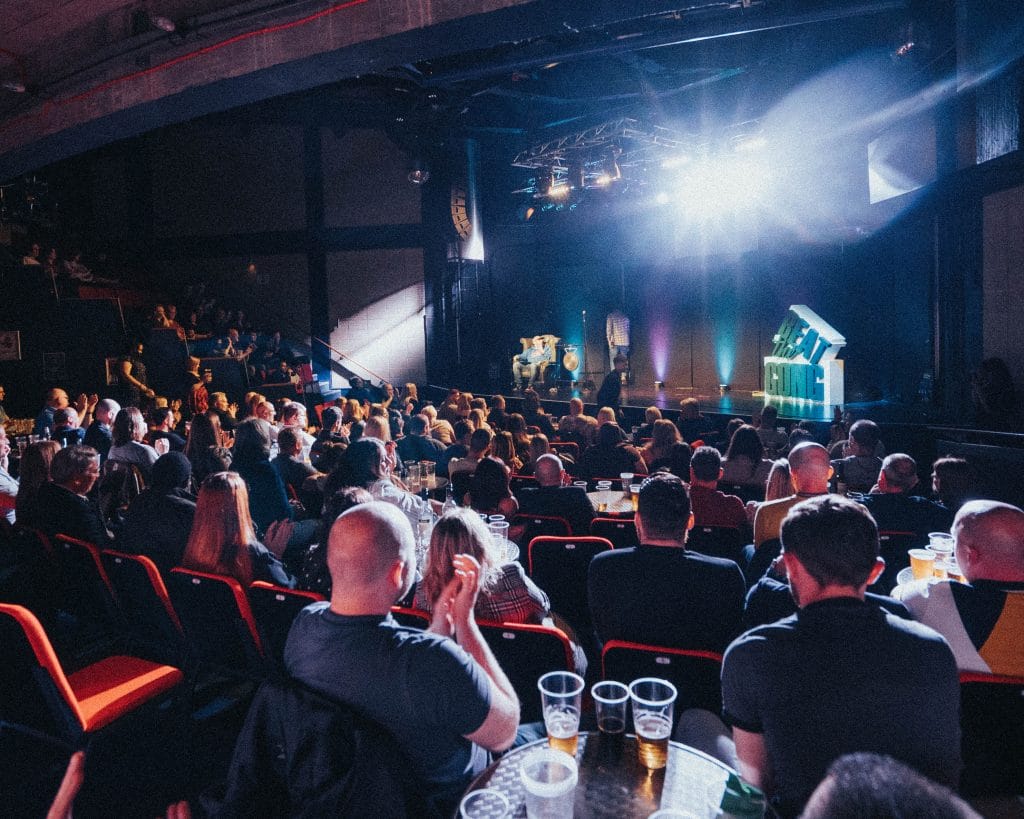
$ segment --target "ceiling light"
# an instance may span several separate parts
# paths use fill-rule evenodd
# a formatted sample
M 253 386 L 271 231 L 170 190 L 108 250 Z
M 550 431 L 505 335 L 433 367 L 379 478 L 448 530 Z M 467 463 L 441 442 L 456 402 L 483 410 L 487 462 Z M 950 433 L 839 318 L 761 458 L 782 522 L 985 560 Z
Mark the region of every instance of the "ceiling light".
M 151 15 L 149 19 L 151 25 L 157 29 L 169 33 L 174 33 L 176 30 L 176 25 L 173 20 L 165 16 L 159 15 Z

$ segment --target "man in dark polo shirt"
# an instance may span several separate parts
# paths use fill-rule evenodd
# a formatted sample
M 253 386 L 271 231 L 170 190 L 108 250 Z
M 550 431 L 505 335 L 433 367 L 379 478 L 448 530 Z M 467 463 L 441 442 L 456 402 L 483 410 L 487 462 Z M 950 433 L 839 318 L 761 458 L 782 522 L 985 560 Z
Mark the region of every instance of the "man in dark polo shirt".
M 535 488 L 523 488 L 518 495 L 521 514 L 541 515 L 562 517 L 568 521 L 573 535 L 588 535 L 591 522 L 595 516 L 593 507 L 583 488 L 574 486 L 562 486 L 563 464 L 557 455 L 546 454 L 538 457 L 534 470 L 534 474 L 539 486 Z
M 841 497 L 828 495 L 803 501 L 792 508 L 782 524 L 783 558 L 800 612 L 778 622 L 753 629 L 736 640 L 725 654 L 722 672 L 724 718 L 730 724 L 740 773 L 746 780 L 765 790 L 780 816 L 796 816 L 833 760 L 847 753 L 861 751 L 890 755 L 935 780 L 956 787 L 960 771 L 959 687 L 955 660 L 945 640 L 931 628 L 893 616 L 864 600 L 866 587 L 884 568 L 878 558 L 877 526 L 861 505 Z
M 743 576 L 735 562 L 687 551 L 685 541 L 692 519 L 686 486 L 677 476 L 658 472 L 642 482 L 635 521 L 641 546 L 604 552 L 593 559 L 588 572 L 588 598 L 597 637 L 602 643 L 616 639 L 676 648 L 699 649 L 721 652 L 740 631 L 745 588 Z
M 721 457 L 717 450 L 709 446 L 701 446 L 693 453 L 690 463 L 690 499 L 695 525 L 734 528 L 740 528 L 747 525 L 747 518 L 743 502 L 738 496 L 726 494 L 717 489 L 718 482 L 722 476 Z
M 908 454 L 894 453 L 884 459 L 878 477 L 877 491 L 864 497 L 861 502 L 868 508 L 880 531 L 913 532 L 925 542 L 930 531 L 948 532 L 953 519 L 953 513 L 944 507 L 917 494 L 919 481 L 916 462 Z

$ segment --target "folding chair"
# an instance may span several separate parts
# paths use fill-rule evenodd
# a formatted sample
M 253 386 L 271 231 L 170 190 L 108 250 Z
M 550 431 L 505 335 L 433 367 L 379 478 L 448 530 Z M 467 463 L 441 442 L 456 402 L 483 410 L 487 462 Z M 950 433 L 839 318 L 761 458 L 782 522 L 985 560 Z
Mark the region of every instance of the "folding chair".
M 694 526 L 688 533 L 686 546 L 690 550 L 710 556 L 723 558 L 735 561 L 739 564 L 743 559 L 743 546 L 747 543 L 743 532 L 738 528 L 714 526 Z
M 0 603 L 0 723 L 26 734 L 54 738 L 72 747 L 82 744 L 84 739 L 175 689 L 183 680 L 182 670 L 127 655 L 107 656 L 70 674 L 66 674 L 39 620 L 24 607 Z
M 605 518 L 598 517 L 592 520 L 590 530 L 591 536 L 605 538 L 612 543 L 614 548 L 625 548 L 640 545 L 633 519 Z
M 295 618 L 301 610 L 312 603 L 325 600 L 323 596 L 314 592 L 284 588 L 264 581 L 253 581 L 248 590 L 248 597 L 264 648 L 269 657 L 279 663 L 283 663 L 283 653 L 288 634 Z
M 515 540 L 520 546 L 527 546 L 533 538 L 541 536 L 567 536 L 571 534 L 571 526 L 565 518 L 556 516 L 523 514 L 515 514 L 512 519 L 510 529 L 510 539 Z
M 499 664 L 509 679 L 520 700 L 521 710 L 521 722 L 535 722 L 543 719 L 540 697 L 537 682 L 540 676 L 550 671 L 562 670 L 574 671 L 573 652 L 567 636 L 559 629 L 547 626 L 479 621 L 478 625 Z
M 149 557 L 112 550 L 103 550 L 100 554 L 102 564 L 117 595 L 117 601 L 128 636 L 128 649 L 142 657 L 181 666 L 185 665 L 187 654 L 184 633 L 179 619 L 170 601 L 166 587 L 157 567 Z
M 528 572 L 536 584 L 548 594 L 553 611 L 566 619 L 576 631 L 577 639 L 583 642 L 586 649 L 591 649 L 593 628 L 587 597 L 587 575 L 590 562 L 595 555 L 613 548 L 612 543 L 605 538 L 595 537 L 562 537 L 540 536 L 530 541 L 528 549 Z
M 230 577 L 188 570 L 178 567 L 171 570 L 167 585 L 170 599 L 184 629 L 190 652 L 190 661 L 200 669 L 208 668 L 224 673 L 249 679 L 262 679 L 266 673 L 263 647 L 247 596 L 239 583 Z
M 1024 792 L 1024 677 L 960 672 L 961 707 L 961 742 L 963 765 L 959 789 L 965 796 L 1019 795 Z
M 722 705 L 720 677 L 722 654 L 705 650 L 672 648 L 615 640 L 605 643 L 602 655 L 602 679 L 618 680 L 628 685 L 632 680 L 644 677 L 654 677 L 669 680 L 678 691 L 675 707 L 676 716 L 688 708 L 699 707 L 719 714 Z

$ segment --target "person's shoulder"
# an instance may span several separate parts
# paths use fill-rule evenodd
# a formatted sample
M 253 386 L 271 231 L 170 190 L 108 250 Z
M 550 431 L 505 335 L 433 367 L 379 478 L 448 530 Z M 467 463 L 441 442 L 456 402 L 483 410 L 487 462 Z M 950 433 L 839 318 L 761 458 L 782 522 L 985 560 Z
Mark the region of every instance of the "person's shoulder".
M 697 551 L 693 551 L 688 548 L 684 552 L 687 562 L 710 572 L 731 573 L 739 568 L 737 563 L 730 559 L 708 555 Z
M 796 633 L 797 620 L 798 616 L 794 614 L 771 623 L 760 625 L 746 631 L 738 637 L 725 649 L 723 660 L 723 664 L 741 655 L 754 653 L 766 650 L 775 642 L 786 639 Z

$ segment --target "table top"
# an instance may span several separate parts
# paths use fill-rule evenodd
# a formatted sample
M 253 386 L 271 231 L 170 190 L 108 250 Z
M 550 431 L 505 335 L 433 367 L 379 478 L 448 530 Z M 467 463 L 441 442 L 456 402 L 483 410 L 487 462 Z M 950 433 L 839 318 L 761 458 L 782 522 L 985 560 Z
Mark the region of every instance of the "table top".
M 614 488 L 610 490 L 589 492 L 587 496 L 596 512 L 602 516 L 611 515 L 633 516 L 634 512 L 630 495 L 626 494 L 620 489 Z
M 657 771 L 649 771 L 639 763 L 635 736 L 631 734 L 607 735 L 595 731 L 580 733 L 576 760 L 579 767 L 579 778 L 575 792 L 574 817 L 645 818 L 661 807 L 699 808 L 702 814 L 715 783 L 721 782 L 720 799 L 732 770 L 711 757 L 678 742 L 670 742 L 667 768 Z M 474 780 L 466 792 L 488 787 L 501 791 L 509 801 L 514 819 L 526 816 L 525 793 L 520 777 L 521 763 L 531 751 L 549 745 L 544 739 L 516 748 L 494 763 Z

